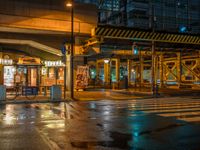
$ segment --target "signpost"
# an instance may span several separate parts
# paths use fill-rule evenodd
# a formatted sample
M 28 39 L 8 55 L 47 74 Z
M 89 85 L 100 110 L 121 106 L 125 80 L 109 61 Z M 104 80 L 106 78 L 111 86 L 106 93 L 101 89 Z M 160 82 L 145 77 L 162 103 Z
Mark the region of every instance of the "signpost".
M 64 66 L 64 99 L 66 99 L 66 93 L 67 87 L 66 83 L 67 77 L 66 79 L 67 71 L 67 66 L 66 53 L 67 49 L 66 51 L 66 46 L 64 43 L 61 49 L 62 55 L 61 61 L 63 62 Z
M 89 74 L 89 67 L 87 66 L 78 66 L 77 70 L 76 79 L 76 84 L 75 85 L 77 90 L 80 89 L 85 89 L 86 88 L 88 84 Z

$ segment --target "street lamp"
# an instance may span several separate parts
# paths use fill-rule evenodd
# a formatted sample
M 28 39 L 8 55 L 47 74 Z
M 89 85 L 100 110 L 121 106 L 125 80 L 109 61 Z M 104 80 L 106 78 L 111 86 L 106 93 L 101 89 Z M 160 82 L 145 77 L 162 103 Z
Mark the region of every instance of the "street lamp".
M 71 55 L 70 64 L 70 77 L 71 81 L 70 86 L 70 96 L 72 100 L 74 97 L 74 70 L 73 72 L 74 66 L 74 61 L 73 63 L 74 55 L 74 4 L 73 6 L 74 2 L 73 0 L 68 0 L 66 6 L 71 8 L 71 41 L 70 39 L 71 46 L 70 57 Z
M 72 2 L 70 1 L 68 1 L 66 5 L 68 7 L 72 7 Z

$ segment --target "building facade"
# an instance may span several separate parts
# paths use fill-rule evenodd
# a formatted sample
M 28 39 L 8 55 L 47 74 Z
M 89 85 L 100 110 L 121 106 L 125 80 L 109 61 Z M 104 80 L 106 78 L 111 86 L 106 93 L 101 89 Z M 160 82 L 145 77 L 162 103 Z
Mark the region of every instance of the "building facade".
M 70 57 L 69 50 L 71 30 L 71 9 L 66 7 L 66 0 L 60 0 L 56 1 L 48 0 L 44 1 L 40 0 L 30 1 L 22 0 L 17 2 L 13 0 L 8 0 L 6 1 L 0 1 L 0 74 L 0 85 L 4 85 L 12 87 L 19 83 L 24 86 L 37 86 L 42 87 L 47 86 L 51 86 L 55 84 L 64 85 L 64 64 L 66 63 L 67 72 L 66 75 L 67 81 L 67 89 L 70 89 Z M 75 38 L 74 55 L 78 57 L 74 59 L 75 69 L 77 64 L 83 64 L 84 58 L 80 56 L 81 46 L 90 36 L 92 27 L 93 29 L 97 24 L 97 10 L 95 5 L 90 4 L 77 3 L 74 7 L 74 32 Z M 62 55 L 62 51 L 63 47 L 66 47 L 67 58 L 65 63 L 64 61 Z M 61 63 L 62 60 L 64 63 Z
M 99 8 L 99 23 L 114 25 L 133 27 L 143 29 L 153 29 L 159 31 L 181 32 L 194 33 L 200 33 L 200 1 L 198 0 L 103 0 L 98 4 Z M 94 1 L 89 1 L 94 3 Z
M 198 9 L 200 6 L 200 1 L 196 0 L 120 0 L 102 0 L 98 2 L 99 14 L 99 24 L 105 25 L 104 29 L 100 30 L 99 31 L 104 41 L 100 44 L 100 50 L 101 54 L 98 55 L 91 65 L 95 71 L 91 73 L 96 75 L 96 79 L 97 85 L 100 81 L 104 87 L 107 86 L 111 88 L 113 84 L 119 88 L 124 86 L 128 79 L 129 86 L 141 86 L 147 85 L 150 87 L 152 83 L 163 85 L 163 83 L 166 85 L 171 84 L 180 86 L 183 84 L 195 84 L 199 82 L 199 77 L 195 75 L 199 73 L 198 68 L 199 61 L 195 58 L 199 56 L 198 48 L 194 46 L 198 41 L 197 39 L 194 45 L 184 45 L 178 41 L 173 45 L 174 41 L 168 42 L 163 40 L 157 41 L 154 56 L 152 54 L 152 44 L 145 32 L 151 32 L 149 35 L 156 33 L 157 39 L 162 34 L 166 36 L 170 33 L 172 33 L 172 39 L 177 40 L 184 35 L 191 35 L 200 33 L 200 10 Z M 135 39 L 138 46 L 138 52 L 133 51 L 133 45 Z M 126 34 L 127 30 L 131 30 L 130 33 Z M 114 39 L 110 39 L 112 35 Z M 148 40 L 144 40 L 145 36 Z M 189 38 L 185 38 L 186 42 Z M 194 71 L 190 68 L 195 68 Z M 131 27 L 129 28 L 123 28 L 125 27 Z M 95 57 L 93 56 L 89 60 Z M 117 28 L 116 30 L 112 28 Z

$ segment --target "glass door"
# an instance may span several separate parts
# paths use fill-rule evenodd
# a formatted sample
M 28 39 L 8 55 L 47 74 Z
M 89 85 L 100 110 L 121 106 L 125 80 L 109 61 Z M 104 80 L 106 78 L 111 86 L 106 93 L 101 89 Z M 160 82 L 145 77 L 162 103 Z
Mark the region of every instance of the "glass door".
M 37 68 L 33 67 L 28 67 L 28 86 L 37 86 L 37 78 L 38 80 L 37 76 L 38 72 Z

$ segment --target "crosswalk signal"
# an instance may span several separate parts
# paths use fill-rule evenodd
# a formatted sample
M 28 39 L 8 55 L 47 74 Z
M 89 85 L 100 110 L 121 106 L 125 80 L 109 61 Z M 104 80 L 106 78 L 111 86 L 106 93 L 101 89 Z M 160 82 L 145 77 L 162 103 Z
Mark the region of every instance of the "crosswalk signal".
M 63 55 L 70 54 L 70 50 L 71 48 L 69 44 L 63 44 L 61 48 L 61 51 Z
M 134 55 L 138 55 L 139 53 L 138 47 L 134 44 L 132 46 L 132 51 Z
M 71 49 L 71 45 L 70 44 L 66 44 L 68 45 L 65 45 L 66 49 L 66 54 L 70 54 Z

